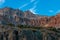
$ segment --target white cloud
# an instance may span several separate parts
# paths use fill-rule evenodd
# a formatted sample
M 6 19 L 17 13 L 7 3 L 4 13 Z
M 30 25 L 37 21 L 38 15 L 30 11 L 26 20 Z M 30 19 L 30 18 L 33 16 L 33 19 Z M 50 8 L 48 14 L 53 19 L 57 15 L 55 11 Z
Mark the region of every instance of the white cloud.
M 36 14 L 36 5 L 33 6 L 33 7 L 29 9 L 33 14 Z
M 24 4 L 20 7 L 18 8 L 20 9 L 25 7 L 31 3 L 32 3 L 36 4 L 38 2 L 35 2 L 34 1 L 36 0 L 32 0 L 28 3 Z
M 4 2 L 5 4 L 5 0 L 0 0 L 0 4 L 1 6 Z
M 27 4 L 23 4 L 19 9 L 20 9 L 27 6 L 29 3 L 25 3 Z
M 51 13 L 55 11 L 51 10 L 49 10 L 50 13 L 51 11 Z
M 60 10 L 57 10 L 56 13 L 60 13 Z
M 31 9 L 29 10 L 34 14 L 36 14 L 35 10 Z
M 33 9 L 33 11 L 36 7 L 36 5 L 35 5 L 30 9 Z
M 37 1 L 35 2 L 34 3 L 34 4 L 32 8 L 30 9 L 35 10 L 37 6 L 36 4 L 39 2 Z
M 31 0 L 31 2 L 34 2 L 36 0 Z
M 35 5 L 40 1 L 36 1 L 35 3 L 34 1 L 34 5 Z
M 33 0 L 35 1 L 33 7 L 29 9 L 33 14 L 37 14 L 36 11 L 38 9 L 36 9 L 38 1 Z
M 34 4 L 33 7 L 29 9 L 33 14 L 38 14 L 36 13 L 36 7 L 37 7 L 37 4 L 40 1 L 32 0 L 30 2 L 23 5 L 19 9 L 26 7 L 28 5 L 32 3 Z M 34 3 L 33 2 L 34 2 Z
M 60 14 L 60 10 L 55 11 L 53 10 L 49 10 L 49 12 L 53 13 L 54 11 L 54 14 L 58 14 L 56 13 Z

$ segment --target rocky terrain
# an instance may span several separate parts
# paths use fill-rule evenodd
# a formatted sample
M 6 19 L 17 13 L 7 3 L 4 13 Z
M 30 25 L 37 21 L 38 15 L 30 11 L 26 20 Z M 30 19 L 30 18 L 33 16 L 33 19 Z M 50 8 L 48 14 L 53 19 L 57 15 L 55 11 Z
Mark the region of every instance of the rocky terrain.
M 46 16 L 40 16 L 36 15 L 29 11 L 29 10 L 24 12 L 18 9 L 15 9 L 6 7 L 1 9 L 0 10 L 0 40 L 60 40 L 60 14 L 58 14 L 55 16 L 48 17 Z
M 60 14 L 59 13 L 55 16 L 48 17 L 46 16 L 40 16 L 36 15 L 29 11 L 29 10 L 24 12 L 18 9 L 8 8 L 10 7 L 7 7 L 0 9 L 0 24 L 6 24 L 11 23 L 17 25 L 19 24 L 24 25 L 37 26 L 52 27 L 56 27 L 59 28 L 60 26 Z
M 35 28 L 25 28 L 13 27 L 5 25 L 4 26 L 0 25 L 0 40 L 60 40 L 60 29 L 53 30 L 51 27 L 51 29 L 47 28 L 41 28 L 39 29 Z M 55 29 L 55 28 L 54 27 L 54 29 Z

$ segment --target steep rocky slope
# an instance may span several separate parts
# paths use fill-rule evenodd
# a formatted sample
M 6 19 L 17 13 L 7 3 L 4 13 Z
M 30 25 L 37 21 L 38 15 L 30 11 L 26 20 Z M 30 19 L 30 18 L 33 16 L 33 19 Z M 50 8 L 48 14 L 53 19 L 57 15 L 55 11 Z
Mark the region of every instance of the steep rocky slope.
M 56 16 L 52 16 L 52 17 L 46 17 L 46 16 L 38 16 L 38 15 L 36 15 L 29 11 L 25 11 L 25 12 L 22 11 L 18 9 L 8 8 L 7 6 L 6 8 L 0 9 L 0 40 L 60 40 L 60 29 L 57 29 L 60 28 L 60 14 L 56 15 Z M 19 27 L 17 25 L 23 25 L 23 26 L 19 26 Z M 51 28 L 51 27 L 56 27 L 56 28 Z M 43 27 L 43 28 L 40 28 L 40 27 Z M 14 24 L 14 26 L 12 24 Z M 9 24 L 9 23 L 11 23 Z M 23 26 L 24 26 L 24 27 Z M 22 27 L 22 28 L 21 28 Z M 50 27 L 50 28 L 49 28 Z
M 29 10 L 24 12 L 18 9 L 15 9 L 6 7 L 1 9 L 0 10 L 0 24 L 6 24 L 11 23 L 17 25 L 19 24 L 24 25 L 37 26 L 49 27 L 53 27 L 51 26 L 59 28 L 60 26 L 60 14 L 59 14 L 55 16 L 48 17 L 44 16 L 40 16 L 36 15 L 29 11 Z

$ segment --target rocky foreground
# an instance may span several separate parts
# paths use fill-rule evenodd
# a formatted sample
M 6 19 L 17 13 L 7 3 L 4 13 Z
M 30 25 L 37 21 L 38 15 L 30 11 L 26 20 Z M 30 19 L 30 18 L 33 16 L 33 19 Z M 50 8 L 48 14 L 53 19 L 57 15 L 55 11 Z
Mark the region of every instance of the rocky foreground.
M 3 26 L 0 25 L 0 40 L 60 40 L 60 29 L 50 28 L 42 28 L 42 27 L 38 29 L 39 28 L 35 28 L 23 27 L 21 29 L 21 26 L 18 27 L 6 26 L 7 25 Z

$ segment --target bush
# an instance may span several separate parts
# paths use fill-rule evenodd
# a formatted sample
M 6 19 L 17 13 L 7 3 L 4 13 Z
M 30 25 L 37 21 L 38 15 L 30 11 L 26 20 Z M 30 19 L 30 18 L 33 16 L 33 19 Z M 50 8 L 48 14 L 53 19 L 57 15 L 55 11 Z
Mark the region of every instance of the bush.
M 57 32 L 57 29 L 54 27 L 50 27 L 49 30 Z
M 10 23 L 6 25 L 10 26 L 16 26 L 14 24 Z

